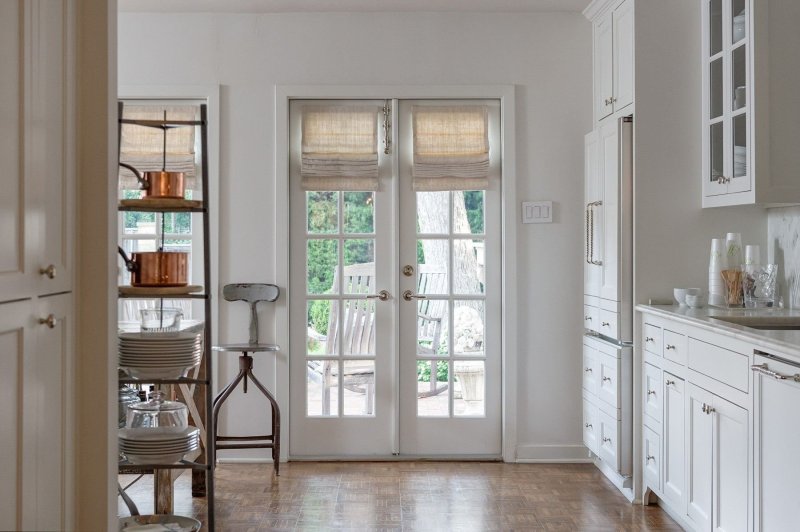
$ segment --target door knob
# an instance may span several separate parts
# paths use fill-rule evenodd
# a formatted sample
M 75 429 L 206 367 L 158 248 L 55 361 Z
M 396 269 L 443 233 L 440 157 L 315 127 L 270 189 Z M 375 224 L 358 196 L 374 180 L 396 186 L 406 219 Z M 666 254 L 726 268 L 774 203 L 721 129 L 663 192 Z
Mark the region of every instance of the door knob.
M 56 325 L 58 320 L 56 318 L 53 314 L 49 314 L 46 318 L 39 318 L 38 322 L 43 325 L 47 325 L 47 327 L 53 329 Z
M 405 290 L 402 295 L 403 299 L 406 301 L 410 301 L 414 299 L 427 299 L 427 296 L 418 294 L 414 294 L 411 290 Z
M 45 268 L 40 268 L 39 271 L 40 275 L 46 276 L 50 279 L 54 279 L 56 275 L 56 268 L 52 263 Z
M 378 294 L 372 295 L 368 295 L 364 297 L 367 299 L 377 299 L 381 301 L 385 301 L 389 300 L 391 296 L 389 292 L 386 290 L 382 290 L 377 293 Z

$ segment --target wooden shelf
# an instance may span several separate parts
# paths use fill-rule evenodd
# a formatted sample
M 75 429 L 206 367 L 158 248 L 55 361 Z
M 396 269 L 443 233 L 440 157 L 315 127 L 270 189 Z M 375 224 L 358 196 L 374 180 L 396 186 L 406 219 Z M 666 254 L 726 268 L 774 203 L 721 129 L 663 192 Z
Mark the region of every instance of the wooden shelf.
M 128 377 L 120 377 L 117 381 L 121 384 L 189 384 L 210 385 L 210 381 L 207 379 L 197 379 L 184 377 L 175 379 L 139 379 Z
M 202 201 L 170 198 L 154 198 L 150 199 L 124 199 L 119 201 L 118 208 L 119 211 L 147 212 L 205 212 L 205 208 Z
M 119 118 L 119 124 L 136 125 L 161 129 L 174 127 L 195 126 L 205 125 L 205 121 L 201 120 L 197 121 L 167 120 L 134 119 L 133 119 Z
M 180 462 L 171 464 L 133 464 L 125 460 L 121 460 L 119 463 L 119 467 L 120 473 L 126 474 L 135 472 L 140 473 L 157 469 L 187 469 L 210 470 L 210 465 L 195 462 L 187 460 L 181 460 Z
M 170 298 L 174 299 L 185 298 L 205 299 L 208 295 L 197 293 L 203 291 L 203 287 L 199 285 L 190 285 L 181 287 L 144 287 L 122 286 L 118 286 L 118 295 L 122 298 L 138 298 L 142 299 L 159 298 Z

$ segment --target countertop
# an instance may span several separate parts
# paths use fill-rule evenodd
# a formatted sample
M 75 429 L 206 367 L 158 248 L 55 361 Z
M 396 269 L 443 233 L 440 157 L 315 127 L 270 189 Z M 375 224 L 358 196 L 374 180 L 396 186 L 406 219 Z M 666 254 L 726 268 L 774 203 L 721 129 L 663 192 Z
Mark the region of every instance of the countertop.
M 771 353 L 787 355 L 800 361 L 800 330 L 761 330 L 716 319 L 729 317 L 733 318 L 742 317 L 765 320 L 772 318 L 787 318 L 796 317 L 800 321 L 800 310 L 779 309 L 728 309 L 713 307 L 705 307 L 697 309 L 684 306 L 671 305 L 667 306 L 657 305 L 637 305 L 635 309 L 641 312 L 659 316 L 725 335 L 753 344 L 755 348 Z

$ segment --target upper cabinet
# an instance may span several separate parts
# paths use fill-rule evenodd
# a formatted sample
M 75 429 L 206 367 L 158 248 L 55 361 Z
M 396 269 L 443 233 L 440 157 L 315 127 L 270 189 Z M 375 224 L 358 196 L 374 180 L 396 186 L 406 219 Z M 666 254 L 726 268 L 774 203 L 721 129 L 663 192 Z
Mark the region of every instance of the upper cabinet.
M 634 23 L 633 0 L 613 1 L 594 1 L 583 13 L 593 21 L 594 47 L 594 100 L 595 120 L 599 121 L 623 109 L 633 103 L 634 71 Z
M 703 207 L 749 204 L 774 205 L 800 203 L 800 151 L 796 147 L 800 132 L 800 103 L 794 94 L 800 86 L 800 56 L 796 52 L 800 44 L 800 3 L 774 0 L 703 0 L 701 17 L 702 117 L 702 151 Z

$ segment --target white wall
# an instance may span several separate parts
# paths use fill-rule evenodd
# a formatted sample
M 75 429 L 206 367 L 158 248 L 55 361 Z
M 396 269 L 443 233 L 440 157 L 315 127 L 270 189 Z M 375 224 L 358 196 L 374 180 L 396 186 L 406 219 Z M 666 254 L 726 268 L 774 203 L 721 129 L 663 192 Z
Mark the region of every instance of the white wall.
M 221 85 L 220 207 L 220 282 L 273 282 L 275 275 L 275 256 L 273 212 L 277 201 L 274 195 L 274 86 L 309 84 L 354 85 L 413 85 L 512 84 L 516 86 L 517 191 L 519 200 L 553 199 L 556 212 L 553 225 L 518 227 L 519 308 L 511 309 L 519 318 L 518 437 L 521 458 L 581 457 L 580 341 L 582 292 L 583 136 L 591 127 L 591 26 L 580 14 L 479 14 L 427 13 L 359 14 L 160 14 L 122 13 L 119 28 L 119 85 Z M 220 340 L 237 341 L 246 338 L 246 306 L 222 303 Z M 231 430 L 243 430 L 262 407 L 260 399 L 246 417 L 223 413 Z M 269 310 L 262 313 L 262 342 L 275 336 Z M 220 380 L 225 383 L 237 366 L 234 355 L 223 365 Z M 267 375 L 271 367 L 256 359 L 256 374 Z M 274 377 L 263 379 L 271 387 Z M 251 392 L 246 399 L 258 400 Z

